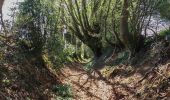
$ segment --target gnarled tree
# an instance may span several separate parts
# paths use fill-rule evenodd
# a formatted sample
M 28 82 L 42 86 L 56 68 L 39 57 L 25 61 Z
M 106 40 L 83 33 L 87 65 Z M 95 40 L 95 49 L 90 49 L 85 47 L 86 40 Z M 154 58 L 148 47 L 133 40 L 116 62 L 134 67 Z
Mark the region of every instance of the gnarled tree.
M 95 0 L 91 1 L 87 0 L 61 0 L 63 5 L 62 8 L 65 10 L 63 11 L 65 14 L 65 20 L 64 18 L 65 23 L 63 24 L 66 24 L 72 32 L 74 34 L 85 44 L 91 49 L 94 54 L 95 57 L 98 58 L 103 54 L 102 50 L 104 49 L 102 41 L 104 37 L 103 38 L 104 30 L 105 26 L 104 26 L 110 12 L 111 12 L 110 7 L 111 9 L 111 0 Z
M 72 32 L 74 34 L 85 44 L 93 51 L 95 57 L 97 58 L 101 58 L 104 53 L 102 50 L 105 49 L 103 40 L 109 44 L 113 45 L 114 47 L 117 43 L 116 47 L 124 48 L 130 51 L 130 57 L 132 57 L 143 47 L 146 35 L 145 31 L 148 27 L 149 25 L 150 19 L 156 7 L 160 1 L 161 0 L 92 0 L 61 0 L 61 7 L 63 14 L 63 21 L 65 25 L 67 25 Z M 110 42 L 110 41 L 107 37 L 109 33 L 112 33 L 113 37 L 113 42 Z

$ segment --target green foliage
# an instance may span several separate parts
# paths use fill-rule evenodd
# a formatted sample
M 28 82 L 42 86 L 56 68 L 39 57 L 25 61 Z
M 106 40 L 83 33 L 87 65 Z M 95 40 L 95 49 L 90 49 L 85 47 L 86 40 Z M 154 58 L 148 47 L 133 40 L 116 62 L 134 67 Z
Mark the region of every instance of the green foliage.
M 102 49 L 104 48 L 102 42 L 102 40 L 105 41 L 104 34 L 106 31 L 106 27 L 107 27 L 111 26 L 112 22 L 111 19 L 109 21 L 107 20 L 108 16 L 111 18 L 111 6 L 112 7 L 114 2 L 113 2 L 110 0 L 89 1 L 85 0 L 81 1 L 75 1 L 65 0 L 65 2 L 61 2 L 68 7 L 67 8 L 66 10 L 64 6 L 61 6 L 62 9 L 60 10 L 63 10 L 63 15 L 65 15 L 65 17 L 64 19 L 68 28 L 69 31 L 76 36 L 77 36 L 78 39 L 90 48 L 94 55 L 94 56 L 98 57 L 102 55 Z
M 59 97 L 57 97 L 57 100 L 59 99 L 60 100 L 72 100 L 72 90 L 70 85 L 55 85 L 53 88 L 53 92 L 54 90 L 55 94 L 56 92 Z
M 19 13 L 17 19 L 18 28 L 20 36 L 21 36 L 20 40 L 24 40 L 26 42 L 30 44 L 30 48 L 32 52 L 33 54 L 33 52 L 41 55 L 46 38 L 46 34 L 48 34 L 44 32 L 43 33 L 44 29 L 42 29 L 42 24 L 44 24 L 45 17 L 45 13 L 42 9 L 42 3 L 40 2 L 41 0 L 26 0 L 20 4 L 19 7 Z
M 170 35 L 170 30 L 164 30 L 160 32 L 159 35 L 163 37 L 167 36 L 165 35 Z
M 64 41 L 62 37 L 62 32 L 59 30 L 61 26 L 60 25 L 58 20 L 58 16 L 59 12 L 55 3 L 56 0 L 30 0 L 26 0 L 20 4 L 19 9 L 19 13 L 16 20 L 20 36 L 19 41 L 20 39 L 19 45 L 22 47 L 23 51 L 27 51 L 31 52 L 27 55 L 32 54 L 33 56 L 42 57 L 43 53 L 48 58 L 44 60 L 51 62 L 51 63 L 54 68 L 57 68 L 69 60 L 67 60 L 67 55 L 68 57 L 70 53 L 70 49 L 65 49 L 64 45 Z
M 68 56 L 69 56 L 71 52 L 70 53 L 71 49 L 69 52 L 69 49 L 65 49 L 64 44 L 63 46 L 64 42 L 62 38 L 60 38 L 62 37 L 56 34 L 54 34 L 54 35 L 49 38 L 48 38 L 46 47 L 49 60 L 50 60 L 53 65 L 54 68 L 58 68 L 63 64 L 67 62 L 68 62 Z
M 92 69 L 95 62 L 95 60 L 92 60 L 90 61 L 84 65 L 84 70 L 89 71 Z
M 88 0 L 76 1 L 64 0 L 64 2 L 61 1 L 61 5 L 65 5 L 66 6 L 61 6 L 61 10 L 63 10 L 63 15 L 65 16 L 64 21 L 67 26 L 68 26 L 68 30 L 78 38 L 91 49 L 94 55 L 94 56 L 99 58 L 104 52 L 107 48 L 109 46 L 116 46 L 113 48 L 117 48 L 121 49 L 125 47 L 131 51 L 133 55 L 143 47 L 144 39 L 142 36 L 142 29 L 144 29 L 148 27 L 149 26 L 144 24 L 149 22 L 149 20 L 145 20 L 150 17 L 154 11 L 160 0 L 143 0 L 145 1 L 139 0 L 101 0 L 95 1 L 97 0 L 89 1 Z
M 2 80 L 2 82 L 6 79 L 4 79 L 6 75 L 4 74 L 8 73 L 7 67 L 6 69 L 5 66 L 1 64 L 0 65 L 0 83 Z
M 170 12 L 169 14 L 170 10 L 170 2 L 167 1 L 169 0 L 162 0 L 162 1 L 159 6 L 159 8 L 158 8 L 160 13 L 162 17 L 167 19 L 170 20 Z

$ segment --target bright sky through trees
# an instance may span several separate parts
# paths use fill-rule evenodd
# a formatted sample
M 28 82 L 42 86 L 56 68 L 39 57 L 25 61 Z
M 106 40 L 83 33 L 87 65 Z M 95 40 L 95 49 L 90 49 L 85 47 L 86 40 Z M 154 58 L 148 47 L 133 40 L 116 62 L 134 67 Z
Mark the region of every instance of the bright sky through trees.
M 5 0 L 2 10 L 3 10 L 3 19 L 5 20 L 10 19 L 10 16 L 8 16 L 12 13 L 11 12 L 10 8 L 15 7 L 17 2 L 20 2 L 24 0 Z

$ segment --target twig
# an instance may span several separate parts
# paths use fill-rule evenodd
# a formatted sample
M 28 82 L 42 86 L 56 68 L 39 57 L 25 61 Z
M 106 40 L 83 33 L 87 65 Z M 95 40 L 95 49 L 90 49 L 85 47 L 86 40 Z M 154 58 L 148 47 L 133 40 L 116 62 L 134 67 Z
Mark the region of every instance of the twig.
M 151 68 L 149 71 L 147 71 L 143 78 L 138 81 L 137 83 L 141 83 L 143 80 L 147 78 L 150 73 L 150 72 L 154 71 L 154 68 L 156 67 Z
M 155 70 L 154 70 L 156 73 L 168 79 L 168 77 L 161 73 Z

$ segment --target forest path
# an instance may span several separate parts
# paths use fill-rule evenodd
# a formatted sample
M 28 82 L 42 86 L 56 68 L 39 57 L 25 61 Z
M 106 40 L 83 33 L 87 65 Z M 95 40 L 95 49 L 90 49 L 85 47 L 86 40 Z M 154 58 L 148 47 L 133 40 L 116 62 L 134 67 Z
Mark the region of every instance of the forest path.
M 137 81 L 137 77 L 139 79 L 138 75 L 134 77 L 135 74 L 133 74 L 127 77 L 127 76 L 120 75 L 110 78 L 101 77 L 100 75 L 93 71 L 94 72 L 88 72 L 84 70 L 83 71 L 83 67 L 81 64 L 73 63 L 75 64 L 68 65 L 61 70 L 62 76 L 65 76 L 61 79 L 63 84 L 68 84 L 72 87 L 74 96 L 74 100 L 129 100 L 132 96 L 133 100 L 138 100 L 135 96 L 134 80 Z M 121 72 L 118 70 L 117 70 L 115 75 L 120 73 L 124 74 L 127 74 L 122 71 L 126 71 L 124 70 L 120 70 Z M 129 80 L 130 79 L 132 80 Z

